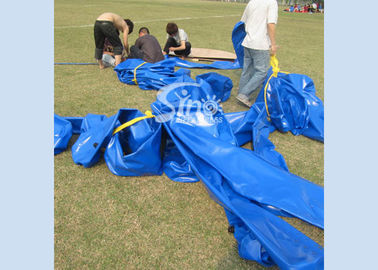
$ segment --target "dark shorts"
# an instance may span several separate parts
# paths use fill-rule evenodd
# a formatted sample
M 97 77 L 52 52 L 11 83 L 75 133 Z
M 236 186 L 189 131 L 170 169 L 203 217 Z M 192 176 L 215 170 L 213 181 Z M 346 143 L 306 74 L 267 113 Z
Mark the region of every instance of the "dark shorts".
M 94 28 L 94 36 L 96 49 L 95 50 L 95 58 L 97 59 L 101 59 L 102 57 L 104 47 L 105 39 L 106 38 L 110 43 L 113 47 L 113 51 L 114 55 L 120 55 L 122 54 L 123 46 L 121 41 L 119 37 L 119 32 L 115 27 L 112 22 L 108 21 L 98 21 L 98 19 L 95 23 Z

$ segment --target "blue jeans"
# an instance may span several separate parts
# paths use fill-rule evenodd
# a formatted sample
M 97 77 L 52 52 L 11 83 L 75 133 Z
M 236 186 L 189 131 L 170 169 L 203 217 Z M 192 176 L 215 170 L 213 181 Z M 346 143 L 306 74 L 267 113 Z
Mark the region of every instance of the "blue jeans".
M 270 50 L 257 50 L 251 49 L 244 47 L 244 63 L 242 72 L 239 84 L 239 89 L 238 94 L 243 94 L 248 97 L 261 86 L 265 79 L 267 75 L 268 71 L 270 67 Z

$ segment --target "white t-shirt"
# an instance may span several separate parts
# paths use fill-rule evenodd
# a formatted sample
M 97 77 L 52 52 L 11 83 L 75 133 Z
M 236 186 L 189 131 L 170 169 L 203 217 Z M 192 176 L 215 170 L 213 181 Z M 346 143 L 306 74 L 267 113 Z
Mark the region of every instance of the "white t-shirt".
M 242 42 L 242 46 L 253 49 L 260 50 L 269 50 L 271 43 L 268 33 L 267 24 L 270 23 L 277 23 L 278 13 L 278 6 L 276 0 L 251 0 L 248 4 L 242 16 L 241 21 L 245 23 L 246 36 Z
M 181 41 L 186 41 L 184 42 L 188 41 L 188 37 L 186 33 L 183 29 L 178 29 L 178 31 L 175 36 L 172 37 L 176 40 L 177 45 L 181 45 Z M 167 40 L 170 37 L 167 33 Z

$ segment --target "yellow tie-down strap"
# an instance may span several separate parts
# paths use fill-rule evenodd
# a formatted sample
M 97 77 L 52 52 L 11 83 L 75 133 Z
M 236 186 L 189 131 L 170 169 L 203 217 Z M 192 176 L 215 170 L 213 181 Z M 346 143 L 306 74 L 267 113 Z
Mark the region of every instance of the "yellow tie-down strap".
M 152 112 L 147 110 L 145 113 L 145 116 L 138 117 L 131 120 L 125 123 L 118 127 L 113 131 L 113 135 L 114 135 L 125 128 L 130 126 L 140 121 L 148 118 L 152 118 L 156 116 L 152 114 Z
M 277 76 L 280 71 L 278 63 L 278 60 L 275 55 L 272 55 L 270 59 L 270 65 L 271 63 L 273 73 L 272 73 L 267 82 L 264 89 L 264 98 L 266 110 L 269 122 L 270 120 L 270 115 L 267 102 L 267 89 L 269 85 L 270 81 L 271 78 L 273 77 L 277 77 Z M 281 71 L 281 73 L 284 73 L 289 74 L 289 72 L 285 72 Z
M 134 79 L 131 80 L 137 85 L 138 84 L 136 76 L 136 73 L 137 69 L 147 63 L 148 62 L 143 62 L 143 63 L 139 65 L 135 68 L 133 72 L 134 76 Z

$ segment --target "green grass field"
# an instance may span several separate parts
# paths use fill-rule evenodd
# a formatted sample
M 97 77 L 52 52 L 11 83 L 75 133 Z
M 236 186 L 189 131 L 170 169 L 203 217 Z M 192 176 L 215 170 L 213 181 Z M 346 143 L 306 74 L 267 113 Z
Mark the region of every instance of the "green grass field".
M 227 231 L 228 224 L 222 207 L 211 200 L 201 183 L 187 184 L 173 182 L 165 176 L 135 177 L 120 177 L 112 175 L 103 160 L 93 167 L 88 169 L 75 165 L 70 157 L 72 151 L 68 150 L 54 157 L 55 165 L 55 269 L 264 269 L 256 263 L 241 259 L 238 255 L 236 241 Z M 131 45 L 136 40 L 138 28 L 146 25 L 163 46 L 165 39 L 165 25 L 171 19 L 187 32 L 193 47 L 220 49 L 232 52 L 231 34 L 233 27 L 240 19 L 246 4 L 197 0 L 115 1 L 91 1 L 55 0 L 55 62 L 94 62 L 93 24 L 98 15 L 106 11 L 114 12 L 135 22 L 134 32 L 128 37 Z M 120 83 L 113 69 L 99 70 L 97 66 L 55 66 L 55 113 L 64 116 L 84 116 L 89 113 L 113 115 L 121 108 L 136 108 L 142 111 L 149 109 L 156 96 L 156 91 L 143 91 L 136 87 Z M 320 14 L 291 14 L 280 11 L 277 29 L 277 42 L 280 46 L 277 56 L 280 62 L 281 70 L 309 75 L 314 81 L 318 95 L 324 102 L 323 79 L 324 68 L 323 31 L 324 16 Z M 323 186 L 324 144 L 303 137 L 275 132 L 270 137 L 279 152 L 283 154 L 291 172 Z M 285 219 L 323 246 L 323 231 L 295 219 Z M 246 110 L 235 101 L 236 92 L 235 88 L 229 100 L 223 104 L 224 112 Z M 231 78 L 234 84 L 234 88 L 238 87 L 241 70 L 218 72 Z M 192 77 L 209 71 L 192 69 Z

